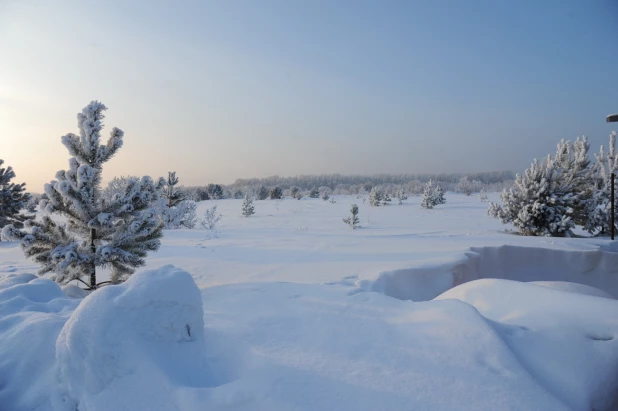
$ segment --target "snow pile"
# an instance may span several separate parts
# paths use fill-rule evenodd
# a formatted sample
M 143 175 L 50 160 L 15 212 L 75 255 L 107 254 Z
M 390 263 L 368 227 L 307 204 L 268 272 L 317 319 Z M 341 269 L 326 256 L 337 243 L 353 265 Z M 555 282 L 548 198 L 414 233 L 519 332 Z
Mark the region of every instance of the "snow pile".
M 548 288 L 546 284 L 541 285 L 505 280 L 486 279 L 469 282 L 452 289 L 439 296 L 435 300 L 456 299 L 474 306 L 494 327 L 525 368 L 553 395 L 575 410 L 612 410 L 618 407 L 618 311 L 618 301 L 610 298 L 589 295 L 593 293 L 604 295 L 602 291 L 578 285 L 561 284 L 567 291 Z
M 134 274 L 125 284 L 105 287 L 91 294 L 82 301 L 68 297 L 55 282 L 44 279 L 34 279 L 29 275 L 10 277 L 0 283 L 0 379 L 0 404 L 12 410 L 32 409 L 62 411 L 67 410 L 177 410 L 176 390 L 185 387 L 208 387 L 213 379 L 207 361 L 201 295 L 190 274 L 172 266 L 166 266 L 159 269 Z

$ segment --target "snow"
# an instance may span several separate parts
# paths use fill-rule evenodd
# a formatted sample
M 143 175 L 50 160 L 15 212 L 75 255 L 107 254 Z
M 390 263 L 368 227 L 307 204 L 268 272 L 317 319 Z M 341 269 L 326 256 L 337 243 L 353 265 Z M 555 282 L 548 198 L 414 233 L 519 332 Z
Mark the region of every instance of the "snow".
M 318 199 L 255 201 L 255 216 L 242 216 L 242 199 L 198 202 L 198 214 L 217 204 L 222 216 L 216 237 L 204 230 L 165 230 L 160 251 L 147 258 L 147 266 L 122 285 L 104 287 L 86 296 L 74 283 L 61 288 L 48 279 L 34 277 L 37 267 L 23 257 L 17 243 L 0 242 L 0 410 L 74 411 L 93 410 L 386 410 L 409 409 L 436 410 L 604 410 L 618 406 L 618 340 L 618 249 L 607 239 L 524 237 L 505 233 L 502 224 L 486 215 L 487 205 L 474 196 L 446 193 L 447 203 L 431 210 L 421 209 L 419 197 L 411 197 L 400 206 L 371 207 L 355 197 L 335 196 L 336 204 Z M 360 227 L 353 231 L 341 221 L 355 202 L 359 207 Z

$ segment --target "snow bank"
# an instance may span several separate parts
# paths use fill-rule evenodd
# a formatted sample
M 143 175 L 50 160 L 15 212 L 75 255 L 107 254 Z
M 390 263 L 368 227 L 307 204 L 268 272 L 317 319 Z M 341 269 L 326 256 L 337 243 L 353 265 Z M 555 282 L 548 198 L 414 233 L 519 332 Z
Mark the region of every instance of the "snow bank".
M 551 393 L 573 409 L 590 410 L 613 410 L 618 408 L 618 337 L 618 301 L 608 298 L 575 293 L 571 287 L 566 291 L 549 288 L 543 285 L 496 279 L 483 279 L 464 284 L 450 290 L 439 296 L 435 300 L 457 299 L 473 306 L 491 323 L 517 357 L 522 365 Z M 592 291 L 586 286 L 583 291 Z
M 189 273 L 171 266 L 161 268 L 134 274 L 125 284 L 105 287 L 92 293 L 82 300 L 68 297 L 56 283 L 27 274 L 7 277 L 0 284 L 0 410 L 77 410 L 178 410 L 178 392 L 187 387 L 208 387 L 214 380 L 207 362 L 201 294 Z M 69 288 L 70 294 L 74 297 L 79 293 Z
M 93 293 L 83 301 L 67 321 L 56 342 L 56 355 L 64 397 L 62 401 L 73 406 L 90 411 L 105 410 L 130 410 L 147 409 L 151 411 L 176 409 L 177 405 L 172 386 L 207 387 L 212 379 L 206 359 L 202 302 L 201 295 L 190 274 L 172 266 L 166 266 L 158 269 L 134 274 L 125 284 L 103 288 Z
M 394 270 L 381 273 L 377 279 L 366 288 L 400 299 L 419 301 L 427 301 L 455 286 L 473 280 L 487 278 L 507 279 L 521 281 L 543 281 L 576 283 L 602 290 L 614 298 L 618 298 L 618 253 L 606 250 L 572 250 L 504 245 L 497 247 L 472 247 L 464 258 L 450 263 Z

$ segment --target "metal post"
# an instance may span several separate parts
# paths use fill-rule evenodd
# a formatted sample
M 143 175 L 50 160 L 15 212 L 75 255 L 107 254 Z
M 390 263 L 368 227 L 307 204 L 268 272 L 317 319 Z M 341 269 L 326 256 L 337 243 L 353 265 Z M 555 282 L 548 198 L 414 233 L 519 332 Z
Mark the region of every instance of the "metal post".
M 91 230 L 91 243 L 92 259 L 93 257 L 92 264 L 92 271 L 90 277 L 90 285 L 91 289 L 96 289 L 96 265 L 95 260 L 96 248 L 95 243 L 96 231 L 93 227 Z M 612 237 L 613 239 L 613 235 L 612 233 Z
M 611 204 L 612 210 L 612 214 L 610 231 L 612 238 L 613 241 L 614 237 L 614 211 L 615 213 L 614 206 L 614 181 L 616 177 L 616 173 L 615 175 L 613 171 L 612 174 L 612 185 L 610 197 L 611 197 L 611 201 L 612 205 Z

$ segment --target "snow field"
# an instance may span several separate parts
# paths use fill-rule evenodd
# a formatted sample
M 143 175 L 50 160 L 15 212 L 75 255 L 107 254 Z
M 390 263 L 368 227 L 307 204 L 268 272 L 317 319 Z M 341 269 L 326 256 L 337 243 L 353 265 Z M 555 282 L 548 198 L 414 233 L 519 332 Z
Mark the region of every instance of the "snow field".
M 521 237 L 503 233 L 504 226 L 485 215 L 486 204 L 476 198 L 447 193 L 447 203 L 432 210 L 420 209 L 419 198 L 412 197 L 402 206 L 371 208 L 356 198 L 335 196 L 336 205 L 317 199 L 254 202 L 256 215 L 246 218 L 241 215 L 241 199 L 199 202 L 198 213 L 216 204 L 223 215 L 216 234 L 201 230 L 166 230 L 160 251 L 148 257 L 148 267 L 122 285 L 102 289 L 81 300 L 75 286 L 58 287 L 55 283 L 29 275 L 36 268 L 22 257 L 17 244 L 0 243 L 0 410 L 187 410 L 488 410 L 609 410 L 616 406 L 618 379 L 618 308 L 614 248 L 606 239 L 565 239 Z M 342 222 L 353 202 L 360 206 L 361 228 L 353 231 Z

